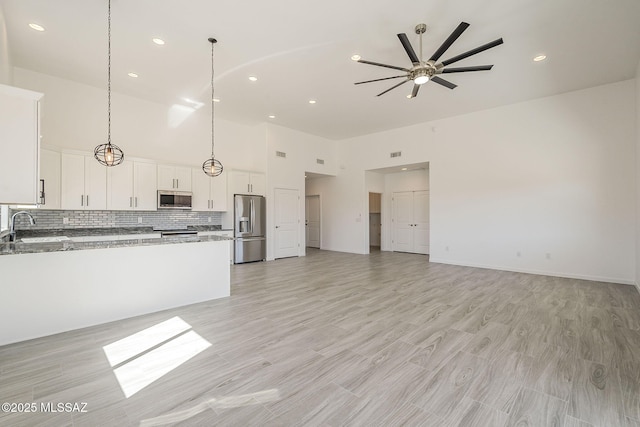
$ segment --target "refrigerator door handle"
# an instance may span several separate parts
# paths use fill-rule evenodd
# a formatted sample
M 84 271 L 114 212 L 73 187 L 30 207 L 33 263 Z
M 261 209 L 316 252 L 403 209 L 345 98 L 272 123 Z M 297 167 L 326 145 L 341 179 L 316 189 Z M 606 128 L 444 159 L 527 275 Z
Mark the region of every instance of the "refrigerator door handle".
M 253 236 L 254 231 L 255 215 L 255 211 L 254 200 L 252 199 L 250 199 L 250 232 Z

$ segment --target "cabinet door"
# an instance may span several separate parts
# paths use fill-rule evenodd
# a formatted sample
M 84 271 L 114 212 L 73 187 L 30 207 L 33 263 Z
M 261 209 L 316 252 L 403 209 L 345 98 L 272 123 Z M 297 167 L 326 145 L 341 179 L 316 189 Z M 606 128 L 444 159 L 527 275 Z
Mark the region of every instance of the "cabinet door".
M 238 194 L 250 194 L 250 173 L 241 171 L 231 171 L 230 176 L 231 181 L 230 184 L 231 196 Z
M 61 205 L 62 209 L 73 210 L 81 210 L 85 208 L 84 173 L 84 167 L 85 161 L 83 155 L 67 154 L 66 153 L 61 155 Z
M 192 168 L 192 211 L 207 211 L 211 210 L 211 201 L 210 192 L 211 180 L 216 178 L 211 178 L 204 173 L 201 168 Z
M 176 180 L 176 189 L 179 191 L 192 191 L 192 168 L 186 167 L 175 167 L 175 171 L 174 176 Z
M 39 169 L 39 109 L 38 100 L 42 95 L 29 91 L 0 84 L 0 152 L 4 157 L 0 171 L 0 203 L 36 204 L 39 199 L 39 183 L 38 179 Z
M 137 210 L 141 210 L 152 211 L 157 210 L 157 168 L 155 163 L 134 162 L 134 169 L 133 179 L 134 185 L 134 208 Z
M 211 189 L 212 209 L 215 211 L 223 212 L 228 210 L 227 201 L 227 174 L 223 173 L 218 176 L 211 179 Z
M 108 208 L 111 210 L 130 210 L 134 208 L 133 197 L 133 163 L 126 160 L 123 163 L 115 167 L 109 167 L 107 171 L 108 177 Z
M 106 210 L 107 190 L 106 167 L 97 162 L 92 156 L 84 156 L 85 166 L 85 194 L 86 198 L 85 203 L 85 209 L 94 210 Z
M 44 198 L 39 197 L 39 202 L 42 208 L 47 209 L 60 209 L 61 161 L 61 155 L 59 152 L 43 149 L 41 150 L 40 175 L 40 191 L 44 190 Z
M 252 173 L 250 176 L 250 186 L 251 194 L 258 195 L 266 195 L 266 178 L 264 174 L 256 173 Z
M 176 190 L 175 175 L 175 167 L 167 165 L 157 165 L 157 188 L 160 190 Z

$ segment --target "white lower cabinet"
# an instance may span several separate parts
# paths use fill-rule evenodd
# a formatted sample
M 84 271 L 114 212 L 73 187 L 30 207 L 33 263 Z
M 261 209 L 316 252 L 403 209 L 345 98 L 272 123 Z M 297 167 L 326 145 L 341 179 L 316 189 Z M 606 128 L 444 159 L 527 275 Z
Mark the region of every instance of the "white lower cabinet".
M 101 164 L 91 156 L 75 154 L 63 153 L 61 164 L 61 205 L 62 209 L 73 210 L 105 210 L 107 207 L 107 178 L 106 167 Z
M 199 236 L 224 236 L 232 238 L 234 237 L 234 230 L 219 230 L 217 231 L 207 231 L 198 233 Z M 234 241 L 229 239 L 229 256 L 230 264 L 234 264 Z
M 125 160 L 122 164 L 108 169 L 107 173 L 108 191 L 108 199 L 107 207 L 111 210 L 129 210 L 152 211 L 157 209 L 157 193 L 156 189 L 157 179 L 157 169 L 155 163 L 132 161 Z
M 205 174 L 201 168 L 192 168 L 192 211 L 217 211 L 222 212 L 228 210 L 227 201 L 227 174 L 223 173 L 216 177 L 211 177 Z

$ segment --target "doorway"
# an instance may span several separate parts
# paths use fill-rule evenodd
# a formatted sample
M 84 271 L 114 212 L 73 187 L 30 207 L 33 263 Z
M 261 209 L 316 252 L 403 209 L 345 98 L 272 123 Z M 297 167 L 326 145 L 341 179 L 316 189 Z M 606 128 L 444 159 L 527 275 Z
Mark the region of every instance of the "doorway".
M 305 196 L 305 235 L 306 247 L 316 248 L 320 248 L 321 225 L 320 216 L 320 196 L 318 195 Z
M 382 223 L 381 212 L 381 198 L 382 194 L 380 193 L 369 192 L 369 247 L 379 251 L 381 244 L 381 227 Z

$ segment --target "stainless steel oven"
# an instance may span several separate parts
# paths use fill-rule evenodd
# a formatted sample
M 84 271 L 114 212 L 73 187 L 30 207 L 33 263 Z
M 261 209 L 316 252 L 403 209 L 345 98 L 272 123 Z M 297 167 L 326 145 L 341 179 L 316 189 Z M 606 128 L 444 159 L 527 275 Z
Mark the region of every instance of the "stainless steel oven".
M 192 192 L 184 192 L 168 191 L 158 190 L 158 199 L 157 209 L 175 209 L 190 210 L 192 207 Z

